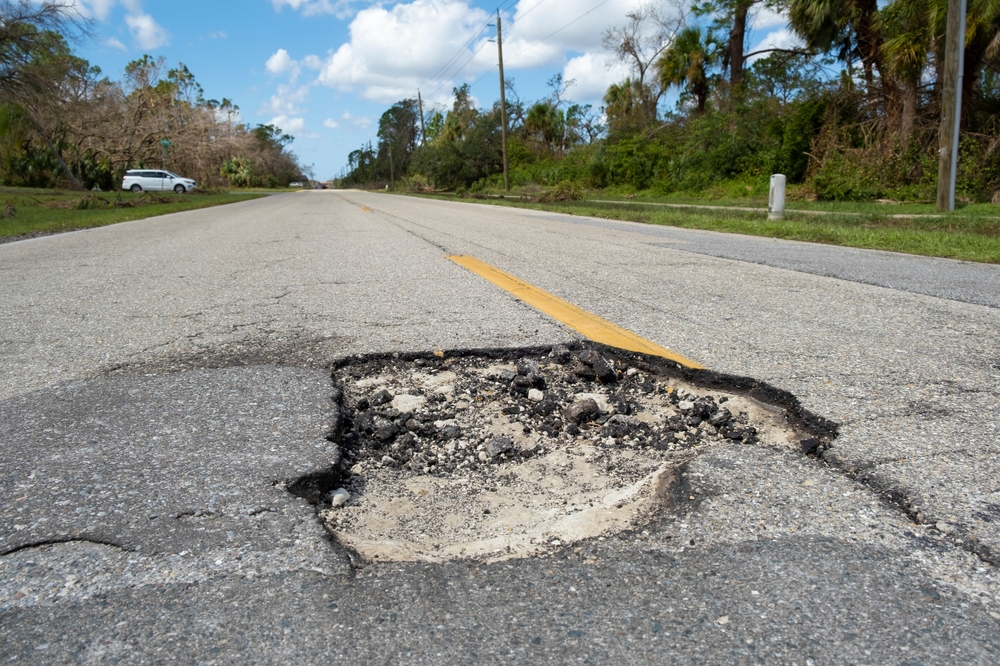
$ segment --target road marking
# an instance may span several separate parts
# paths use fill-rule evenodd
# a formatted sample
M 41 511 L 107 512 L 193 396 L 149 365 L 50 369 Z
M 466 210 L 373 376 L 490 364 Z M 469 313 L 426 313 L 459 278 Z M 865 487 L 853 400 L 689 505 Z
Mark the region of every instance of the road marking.
M 535 308 L 596 342 L 622 349 L 662 357 L 693 369 L 705 369 L 702 365 L 673 352 L 559 298 L 495 267 L 470 256 L 452 255 L 449 259 L 506 291 Z
M 371 213 L 374 212 L 370 209 L 364 206 L 359 206 L 361 210 L 365 211 L 366 212 Z

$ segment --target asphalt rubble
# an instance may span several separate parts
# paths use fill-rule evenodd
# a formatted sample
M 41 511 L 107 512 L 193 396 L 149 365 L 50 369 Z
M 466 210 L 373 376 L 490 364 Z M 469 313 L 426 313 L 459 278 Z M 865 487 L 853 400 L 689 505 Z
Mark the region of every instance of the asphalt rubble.
M 676 470 L 710 446 L 755 445 L 762 439 L 813 454 L 825 444 L 789 423 L 788 412 L 730 392 L 700 388 L 674 374 L 644 362 L 649 357 L 622 355 L 597 345 L 574 348 L 558 346 L 535 353 L 432 355 L 410 358 L 395 356 L 356 360 L 334 371 L 343 418 L 339 434 L 341 482 L 324 498 L 320 517 L 334 536 L 367 559 L 435 560 L 456 557 L 510 558 L 544 552 L 578 540 L 639 527 L 670 501 L 670 484 L 677 479 Z

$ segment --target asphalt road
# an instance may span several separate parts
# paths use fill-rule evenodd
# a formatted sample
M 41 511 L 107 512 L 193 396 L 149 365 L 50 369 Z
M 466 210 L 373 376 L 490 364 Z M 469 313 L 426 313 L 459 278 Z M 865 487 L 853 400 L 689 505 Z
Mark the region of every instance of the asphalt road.
M 0 246 L 0 659 L 15 662 L 254 663 L 563 663 L 990 664 L 1000 662 L 1000 461 L 1000 353 L 997 267 L 356 192 L 307 192 Z M 479 348 L 538 347 L 577 340 L 575 334 L 446 259 L 448 253 L 473 255 L 719 372 L 756 378 L 796 395 L 807 409 L 840 424 L 840 435 L 821 461 L 786 448 L 736 445 L 709 448 L 686 467 L 682 501 L 641 530 L 578 544 L 552 556 L 499 563 L 359 564 L 327 537 L 308 502 L 284 490 L 287 482 L 336 463 L 340 451 L 325 438 L 338 415 L 328 368 L 339 359 L 360 354 Z

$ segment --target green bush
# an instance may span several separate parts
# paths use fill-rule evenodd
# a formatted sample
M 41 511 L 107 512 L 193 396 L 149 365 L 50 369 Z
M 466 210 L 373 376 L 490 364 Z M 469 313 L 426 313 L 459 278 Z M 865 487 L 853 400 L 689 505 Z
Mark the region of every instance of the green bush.
M 846 201 L 868 200 L 883 197 L 883 192 L 877 183 L 867 177 L 857 159 L 849 159 L 840 152 L 834 152 L 827 155 L 824 161 L 812 178 L 812 183 L 819 199 L 823 200 Z
M 582 188 L 568 180 L 563 180 L 550 190 L 544 192 L 536 198 L 539 203 L 548 203 L 560 201 L 568 201 L 579 200 L 583 198 L 584 192 Z

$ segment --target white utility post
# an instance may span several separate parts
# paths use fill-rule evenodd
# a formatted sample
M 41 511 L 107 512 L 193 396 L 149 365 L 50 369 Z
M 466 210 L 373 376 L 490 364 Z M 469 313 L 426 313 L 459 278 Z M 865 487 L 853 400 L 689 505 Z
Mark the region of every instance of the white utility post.
M 773 220 L 779 220 L 784 219 L 785 205 L 785 198 L 786 176 L 781 174 L 775 174 L 771 176 L 770 183 L 769 201 L 768 210 L 768 219 Z

